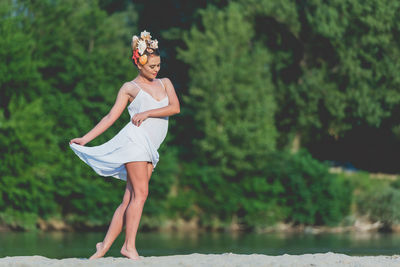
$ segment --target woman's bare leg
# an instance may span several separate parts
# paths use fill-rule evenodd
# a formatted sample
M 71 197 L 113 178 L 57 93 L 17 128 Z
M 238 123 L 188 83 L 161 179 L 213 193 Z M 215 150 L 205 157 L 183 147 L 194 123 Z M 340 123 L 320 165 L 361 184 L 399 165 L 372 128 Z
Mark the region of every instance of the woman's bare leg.
M 127 178 L 127 183 L 122 203 L 118 207 L 115 211 L 111 222 L 106 235 L 103 241 L 96 244 L 96 252 L 88 259 L 94 259 L 98 258 L 103 257 L 122 230 L 123 228 L 125 217 L 125 211 L 130 201 L 133 190 L 132 185 L 129 178 Z
M 142 213 L 144 204 L 147 198 L 148 192 L 148 186 L 151 175 L 152 169 L 152 165 L 146 162 L 131 162 L 126 164 L 126 167 L 130 177 L 134 192 L 131 196 L 131 200 L 126 210 L 126 238 L 123 246 L 121 249 L 121 254 L 131 259 L 139 259 L 139 255 L 136 249 L 136 243 L 135 245 L 137 231 Z

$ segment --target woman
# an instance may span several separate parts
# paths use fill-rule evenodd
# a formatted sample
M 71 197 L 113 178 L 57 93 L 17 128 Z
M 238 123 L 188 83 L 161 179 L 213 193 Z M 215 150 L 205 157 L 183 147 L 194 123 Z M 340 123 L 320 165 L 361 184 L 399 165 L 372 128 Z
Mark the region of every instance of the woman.
M 110 176 L 127 181 L 125 193 L 122 202 L 115 212 L 104 240 L 96 244 L 96 252 L 89 259 L 94 259 L 104 256 L 116 238 L 122 230 L 125 220 L 126 226 L 126 238 L 120 253 L 131 259 L 140 259 L 135 244 L 136 235 L 144 204 L 147 198 L 149 181 L 154 168 L 158 162 L 159 156 L 157 150 L 167 134 L 168 126 L 168 116 L 180 113 L 180 105 L 173 86 L 168 78 L 156 79 L 157 74 L 160 69 L 160 58 L 157 40 L 152 40 L 150 33 L 143 31 L 140 37 L 133 36 L 132 42 L 133 60 L 139 71 L 138 75 L 134 80 L 124 83 L 119 91 L 114 105 L 109 112 L 95 127 L 82 137 L 70 140 L 70 147 L 81 159 L 95 170 L 99 175 Z M 89 147 L 84 146 L 111 126 L 119 117 L 129 102 L 128 110 L 132 120 L 115 136 L 107 142 L 99 146 Z

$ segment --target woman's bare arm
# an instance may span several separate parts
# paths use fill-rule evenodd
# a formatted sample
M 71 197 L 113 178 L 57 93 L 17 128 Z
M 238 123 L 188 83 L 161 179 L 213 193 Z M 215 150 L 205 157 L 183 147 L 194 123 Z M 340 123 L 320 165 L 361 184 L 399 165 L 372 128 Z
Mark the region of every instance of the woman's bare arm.
M 128 102 L 130 96 L 128 92 L 129 86 L 127 82 L 120 88 L 115 102 L 109 113 L 101 119 L 101 121 L 91 130 L 87 134 L 80 138 L 71 139 L 70 143 L 76 143 L 82 145 L 84 145 L 92 140 L 101 134 L 109 128 L 120 116 L 124 110 Z
M 180 106 L 179 101 L 174 88 L 171 82 L 168 78 L 163 78 L 162 80 L 164 83 L 167 95 L 169 100 L 169 104 L 165 107 L 154 109 L 149 110 L 141 113 L 136 114 L 132 117 L 132 121 L 136 126 L 140 126 L 141 123 L 146 119 L 150 117 L 165 117 L 173 115 L 180 113 Z

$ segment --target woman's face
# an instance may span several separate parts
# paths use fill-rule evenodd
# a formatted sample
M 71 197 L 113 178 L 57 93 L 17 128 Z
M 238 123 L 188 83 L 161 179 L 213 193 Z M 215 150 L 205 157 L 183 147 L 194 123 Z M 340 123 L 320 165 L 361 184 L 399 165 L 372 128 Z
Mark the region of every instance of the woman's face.
M 141 75 L 150 80 L 155 79 L 160 69 L 160 56 L 148 56 L 148 60 L 146 64 L 145 65 L 141 65 L 139 69 L 140 69 Z

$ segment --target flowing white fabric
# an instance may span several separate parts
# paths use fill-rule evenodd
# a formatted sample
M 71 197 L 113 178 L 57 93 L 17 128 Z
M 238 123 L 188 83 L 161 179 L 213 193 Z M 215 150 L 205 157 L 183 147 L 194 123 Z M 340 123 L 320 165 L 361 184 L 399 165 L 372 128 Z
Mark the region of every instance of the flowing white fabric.
M 70 144 L 71 149 L 87 164 L 98 174 L 102 176 L 110 176 L 127 181 L 127 172 L 124 164 L 128 162 L 137 161 L 143 161 L 152 162 L 155 169 L 159 159 L 159 155 L 157 150 L 167 135 L 168 127 L 168 116 L 161 118 L 148 118 L 138 127 L 132 123 L 132 119 L 117 135 L 102 145 L 91 147 L 82 146 L 74 143 Z M 140 88 L 137 84 L 132 81 L 140 90 L 134 100 L 129 104 L 128 109 L 131 119 L 135 114 L 149 110 L 163 107 L 168 105 L 168 96 L 159 101 L 155 99 L 148 93 Z M 159 80 L 163 87 L 163 83 Z

